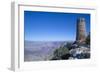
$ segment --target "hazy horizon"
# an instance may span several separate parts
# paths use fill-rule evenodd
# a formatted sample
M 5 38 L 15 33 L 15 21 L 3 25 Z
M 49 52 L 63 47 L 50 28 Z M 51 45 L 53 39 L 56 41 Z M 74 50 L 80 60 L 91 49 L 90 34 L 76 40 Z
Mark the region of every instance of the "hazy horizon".
M 38 41 L 43 42 L 59 42 L 62 41 L 60 42 L 67 41 L 65 42 L 76 41 L 74 40 L 37 40 L 39 41 L 35 40 L 25 40 L 23 41 L 28 41 L 35 42 L 33 41 L 40 42 Z

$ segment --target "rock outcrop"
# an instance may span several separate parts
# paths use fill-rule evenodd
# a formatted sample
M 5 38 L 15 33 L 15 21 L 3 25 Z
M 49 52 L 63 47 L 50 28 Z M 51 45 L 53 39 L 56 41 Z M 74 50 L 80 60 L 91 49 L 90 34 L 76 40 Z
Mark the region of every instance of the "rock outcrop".
M 85 23 L 86 23 L 84 18 L 78 18 L 77 21 L 77 26 L 76 30 L 77 28 L 76 36 L 76 40 L 71 46 L 71 51 L 70 49 L 69 54 L 70 54 L 72 55 L 68 58 L 71 59 L 81 59 L 90 58 L 90 44 L 86 44 L 90 42 L 90 39 L 88 42 L 88 40 L 86 40 L 91 38 L 87 36 L 86 38 L 86 32 Z
M 70 43 L 65 44 L 60 48 L 59 48 L 56 50 L 54 51 L 58 51 L 53 54 L 57 54 L 52 58 L 52 60 L 56 60 L 71 59 L 85 59 L 90 58 L 90 33 L 89 36 L 86 36 L 85 20 L 84 18 L 78 18 L 77 21 L 77 26 L 76 30 L 77 28 L 76 35 L 76 40 L 72 43 L 68 44 Z M 69 50 L 65 51 L 67 50 L 64 51 L 62 50 L 67 49 Z

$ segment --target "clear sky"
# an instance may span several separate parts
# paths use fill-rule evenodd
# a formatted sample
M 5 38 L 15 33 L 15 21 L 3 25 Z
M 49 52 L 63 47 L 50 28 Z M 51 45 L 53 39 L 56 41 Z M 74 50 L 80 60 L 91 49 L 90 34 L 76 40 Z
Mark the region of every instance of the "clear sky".
M 25 40 L 32 41 L 74 41 L 76 38 L 76 26 L 77 22 L 76 24 L 78 18 L 82 17 L 85 18 L 86 22 L 86 30 L 88 34 L 90 31 L 90 14 L 82 14 L 76 13 L 78 14 L 74 13 L 66 13 L 50 12 L 44 12 L 28 11 L 24 11 L 24 36 Z

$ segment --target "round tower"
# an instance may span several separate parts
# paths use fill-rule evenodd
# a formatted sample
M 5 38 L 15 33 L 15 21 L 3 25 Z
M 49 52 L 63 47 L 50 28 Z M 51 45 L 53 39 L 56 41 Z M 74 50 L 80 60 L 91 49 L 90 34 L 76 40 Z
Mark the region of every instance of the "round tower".
M 79 43 L 84 43 L 86 39 L 86 32 L 85 23 L 85 19 L 83 18 L 78 18 L 77 20 L 77 24 L 76 37 L 76 42 Z

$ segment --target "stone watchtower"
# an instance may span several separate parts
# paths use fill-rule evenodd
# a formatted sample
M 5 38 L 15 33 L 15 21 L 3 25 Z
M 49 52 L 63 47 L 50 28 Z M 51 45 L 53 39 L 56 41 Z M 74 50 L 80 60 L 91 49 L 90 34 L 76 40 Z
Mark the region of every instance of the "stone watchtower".
M 77 24 L 76 37 L 76 42 L 79 43 L 85 43 L 86 37 L 86 32 L 85 23 L 85 19 L 83 18 L 78 18 L 77 20 Z

